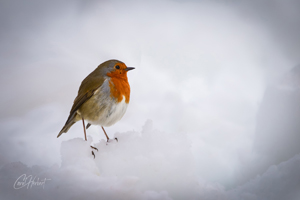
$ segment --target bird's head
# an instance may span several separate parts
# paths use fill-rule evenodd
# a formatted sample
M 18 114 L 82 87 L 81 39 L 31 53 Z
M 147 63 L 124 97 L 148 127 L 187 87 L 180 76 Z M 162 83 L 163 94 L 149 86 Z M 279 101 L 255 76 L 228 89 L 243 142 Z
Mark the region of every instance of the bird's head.
M 99 65 L 98 69 L 99 67 L 104 75 L 105 75 L 109 77 L 120 78 L 127 78 L 127 72 L 136 68 L 132 67 L 128 67 L 122 62 L 118 60 L 109 60 Z

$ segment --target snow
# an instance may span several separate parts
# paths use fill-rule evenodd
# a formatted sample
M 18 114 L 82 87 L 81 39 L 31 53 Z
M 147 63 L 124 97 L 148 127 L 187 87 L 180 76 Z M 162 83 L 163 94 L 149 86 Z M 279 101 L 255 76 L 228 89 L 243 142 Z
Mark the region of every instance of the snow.
M 191 150 L 191 143 L 184 134 L 175 134 L 163 132 L 154 128 L 152 120 L 147 120 L 141 131 L 129 131 L 121 133 L 115 133 L 114 137 L 119 140 L 107 143 L 104 139 L 93 143 L 93 139 L 90 135 L 87 142 L 82 138 L 75 138 L 62 142 L 60 148 L 61 164 L 55 164 L 50 167 L 35 165 L 29 167 L 21 162 L 13 162 L 3 165 L 0 170 L 0 199 L 16 199 L 22 197 L 22 199 L 136 199 L 162 200 L 179 199 L 244 199 L 249 200 L 270 199 L 289 199 L 293 200 L 300 197 L 300 172 L 300 154 L 285 162 L 270 167 L 266 172 L 242 185 L 227 191 L 222 185 L 197 178 L 194 159 Z M 22 174 L 36 176 L 35 182 L 46 180 L 42 186 L 32 185 L 17 189 L 12 186 Z M 95 153 L 95 160 L 91 152 L 90 144 L 99 149 Z

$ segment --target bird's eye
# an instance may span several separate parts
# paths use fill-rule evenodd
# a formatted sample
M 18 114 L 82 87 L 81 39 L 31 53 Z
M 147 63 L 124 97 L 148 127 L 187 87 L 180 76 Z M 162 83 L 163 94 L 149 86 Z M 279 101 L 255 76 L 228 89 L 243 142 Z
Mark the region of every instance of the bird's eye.
M 120 69 L 120 66 L 118 65 L 115 66 L 116 69 Z

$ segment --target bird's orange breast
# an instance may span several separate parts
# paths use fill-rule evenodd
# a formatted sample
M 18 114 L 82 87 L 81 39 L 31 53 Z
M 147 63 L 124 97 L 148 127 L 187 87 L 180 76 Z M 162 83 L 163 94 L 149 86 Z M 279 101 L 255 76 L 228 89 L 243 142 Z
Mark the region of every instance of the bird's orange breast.
M 130 97 L 130 86 L 128 82 L 127 75 L 126 73 L 122 74 L 117 73 L 119 74 L 110 73 L 109 76 L 111 77 L 109 82 L 110 92 L 111 97 L 113 97 L 118 101 L 116 102 L 121 102 L 123 99 L 123 95 L 125 98 L 125 102 L 128 103 L 129 103 Z

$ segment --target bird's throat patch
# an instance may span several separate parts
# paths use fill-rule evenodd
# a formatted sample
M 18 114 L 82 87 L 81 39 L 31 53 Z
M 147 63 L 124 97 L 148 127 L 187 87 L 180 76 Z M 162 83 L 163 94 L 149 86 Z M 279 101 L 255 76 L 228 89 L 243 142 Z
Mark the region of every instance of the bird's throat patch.
M 125 98 L 125 102 L 128 103 L 129 103 L 130 97 L 130 87 L 128 82 L 127 79 L 121 79 L 113 77 L 112 76 L 109 82 L 110 92 L 110 96 L 115 98 L 118 101 L 116 102 L 121 102 L 123 98 L 123 95 Z

